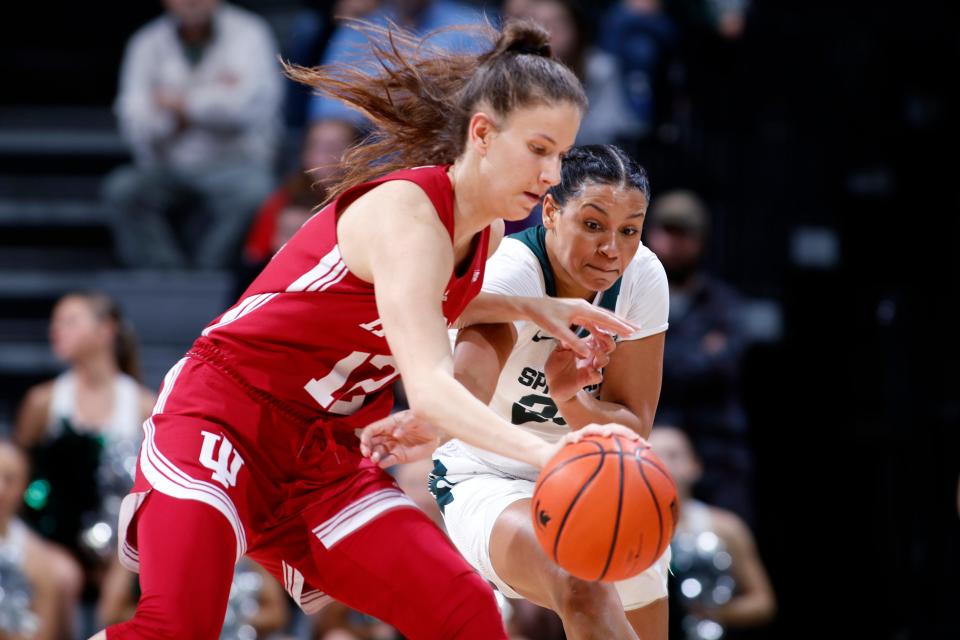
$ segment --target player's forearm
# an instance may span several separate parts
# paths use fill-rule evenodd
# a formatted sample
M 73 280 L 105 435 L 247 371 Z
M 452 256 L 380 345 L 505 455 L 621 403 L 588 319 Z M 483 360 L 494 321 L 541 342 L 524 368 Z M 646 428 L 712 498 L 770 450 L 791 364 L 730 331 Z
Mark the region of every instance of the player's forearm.
M 600 424 L 616 423 L 621 424 L 640 434 L 644 438 L 648 437 L 651 429 L 651 422 L 643 420 L 627 407 L 621 404 L 600 400 L 585 391 L 580 391 L 571 398 L 564 400 L 553 399 L 558 409 L 571 430 L 577 430 L 591 423 Z
M 470 327 L 460 331 L 454 353 L 454 377 L 469 391 L 484 404 L 489 404 L 494 394 L 502 370 L 516 342 L 516 333 L 511 324 L 484 324 Z
M 471 445 L 538 467 L 544 465 L 550 445 L 536 436 L 516 428 L 498 416 L 449 374 L 420 377 L 417 383 L 405 385 L 411 408 L 419 416 L 439 427 L 451 436 Z
M 530 315 L 529 311 L 531 302 L 537 299 L 515 296 L 509 296 L 482 292 L 469 304 L 456 323 L 458 327 L 467 327 L 479 324 L 489 324 L 510 322 L 529 319 Z

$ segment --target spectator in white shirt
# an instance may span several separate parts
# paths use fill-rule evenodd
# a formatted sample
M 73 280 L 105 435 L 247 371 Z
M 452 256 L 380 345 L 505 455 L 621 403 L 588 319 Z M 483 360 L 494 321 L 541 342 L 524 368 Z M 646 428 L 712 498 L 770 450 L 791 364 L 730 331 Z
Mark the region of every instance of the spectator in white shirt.
M 257 207 L 273 187 L 272 162 L 280 125 L 279 112 L 282 90 L 276 43 L 265 20 L 254 14 L 218 0 L 164 0 L 166 13 L 141 28 L 129 41 L 123 62 L 115 109 L 123 136 L 131 146 L 136 164 L 116 170 L 105 183 L 104 197 L 111 216 L 120 260 L 130 266 L 166 268 L 221 268 L 236 261 L 243 236 Z

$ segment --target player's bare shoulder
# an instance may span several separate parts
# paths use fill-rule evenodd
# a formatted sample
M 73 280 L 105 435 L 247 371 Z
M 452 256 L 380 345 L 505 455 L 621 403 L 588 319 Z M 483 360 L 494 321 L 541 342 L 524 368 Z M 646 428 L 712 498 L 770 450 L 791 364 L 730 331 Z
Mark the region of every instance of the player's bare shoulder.
M 428 194 L 416 183 L 406 180 L 391 180 L 375 186 L 352 202 L 342 212 L 337 223 L 337 238 L 341 254 L 350 271 L 363 280 L 373 282 L 371 259 L 393 248 L 404 247 L 414 250 L 426 243 L 429 250 L 449 248 L 449 237 Z
M 344 232 L 345 226 L 351 224 L 370 225 L 372 229 L 381 229 L 386 225 L 392 225 L 402 221 L 405 225 L 416 221 L 433 222 L 438 219 L 434 205 L 423 187 L 409 180 L 390 180 L 375 186 L 348 205 L 341 215 L 338 225 L 338 235 Z

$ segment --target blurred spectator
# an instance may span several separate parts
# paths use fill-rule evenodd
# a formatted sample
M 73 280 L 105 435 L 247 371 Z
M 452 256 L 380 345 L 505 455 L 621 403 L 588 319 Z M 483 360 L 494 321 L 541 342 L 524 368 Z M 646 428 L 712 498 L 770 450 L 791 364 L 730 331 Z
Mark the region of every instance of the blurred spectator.
M 678 428 L 666 426 L 655 426 L 649 439 L 653 449 L 667 467 L 676 484 L 681 507 L 679 521 L 672 545 L 671 577 L 675 587 L 670 607 L 672 617 L 678 619 L 682 633 L 672 633 L 671 637 L 703 640 L 728 636 L 723 631 L 754 627 L 765 624 L 773 618 L 776 606 L 772 587 L 756 548 L 752 533 L 744 521 L 732 512 L 714 507 L 693 499 L 691 491 L 704 471 L 686 435 Z
M 746 25 L 746 16 L 751 4 L 751 0 L 672 0 L 671 4 L 674 12 L 681 16 L 684 21 L 694 26 L 702 26 L 714 32 L 721 37 L 730 40 L 736 40 L 742 36 Z
M 221 268 L 237 262 L 241 242 L 256 208 L 272 188 L 272 163 L 278 132 L 282 84 L 277 62 L 277 48 L 267 23 L 256 15 L 217 0 L 164 0 L 167 12 L 133 35 L 125 52 L 116 107 L 122 133 L 131 146 L 137 164 L 114 171 L 104 186 L 104 197 L 110 213 L 120 259 L 129 266 L 164 268 Z
M 705 473 L 697 492 L 705 501 L 734 511 L 749 522 L 753 520 L 751 489 L 752 456 L 747 440 L 747 426 L 739 395 L 739 372 L 745 345 L 745 333 L 740 321 L 741 304 L 737 293 L 730 287 L 703 271 L 701 266 L 709 224 L 707 208 L 698 197 L 687 191 L 674 191 L 654 198 L 646 222 L 647 245 L 659 258 L 665 269 L 670 285 L 669 329 L 665 347 L 662 391 L 658 412 L 659 420 L 677 424 L 686 430 L 705 463 Z
M 455 26 L 476 25 L 484 22 L 484 16 L 471 7 L 452 0 L 340 0 L 337 9 L 346 9 L 346 17 L 360 18 L 376 25 L 385 26 L 391 21 L 418 36 Z M 334 32 L 321 61 L 322 64 L 346 61 L 362 66 L 376 64 L 371 54 L 366 34 L 341 23 Z M 360 128 L 366 127 L 366 122 L 363 116 L 334 99 L 324 96 L 313 96 L 309 110 L 309 120 L 328 119 L 348 120 Z M 430 46 L 452 51 L 480 52 L 486 44 L 476 34 L 449 29 L 429 39 Z
M 332 33 L 334 25 L 332 17 L 335 11 L 328 0 L 308 0 L 298 10 L 285 35 L 281 37 L 281 54 L 284 60 L 300 66 L 312 66 L 321 58 Z M 285 84 L 284 99 L 284 117 L 287 127 L 296 130 L 303 129 L 311 96 L 310 88 L 300 83 L 287 80 Z
M 661 0 L 621 0 L 607 11 L 603 18 L 598 44 L 617 58 L 621 74 L 619 80 L 623 87 L 632 112 L 641 124 L 642 133 L 647 134 L 672 119 L 672 89 L 671 72 L 675 67 L 677 53 L 678 35 L 675 25 L 663 8 Z
M 344 152 L 359 139 L 359 131 L 349 122 L 341 120 L 319 120 L 310 125 L 305 136 L 299 166 L 262 204 L 248 235 L 244 249 L 244 259 L 249 265 L 261 265 L 272 256 L 292 234 L 286 234 L 281 227 L 282 212 L 291 205 L 299 209 L 305 208 L 310 209 L 326 200 L 328 188 L 339 178 L 339 161 Z
M 359 131 L 348 122 L 341 120 L 322 120 L 312 123 L 305 138 L 298 168 L 263 202 L 247 236 L 243 251 L 243 261 L 235 282 L 234 298 L 239 298 L 272 257 L 315 212 L 327 198 L 328 189 L 339 179 L 339 159 L 347 149 L 359 139 Z
M 34 462 L 33 479 L 26 494 L 27 510 L 24 516 L 43 536 L 71 550 L 88 568 L 88 585 L 95 588 L 108 559 L 115 556 L 117 514 L 120 501 L 131 485 L 141 436 L 140 425 L 151 412 L 155 396 L 137 382 L 139 366 L 135 339 L 115 303 L 102 293 L 84 292 L 65 295 L 54 308 L 49 338 L 55 355 L 68 364 L 68 369 L 54 380 L 30 388 L 19 410 L 15 430 L 16 441 L 31 453 Z M 82 582 L 68 559 L 62 558 L 57 565 L 60 584 Z
M 528 2 L 511 2 L 505 8 L 505 17 L 527 17 L 541 23 L 550 34 L 550 44 L 554 55 L 570 67 L 583 82 L 590 104 L 589 110 L 582 120 L 576 144 L 604 144 L 642 135 L 647 125 L 637 117 L 628 103 L 621 77 L 621 71 L 616 57 L 592 45 L 587 18 L 577 0 L 532 0 Z
M 281 43 L 282 57 L 288 62 L 302 66 L 312 66 L 322 59 L 331 37 L 336 28 L 336 20 L 347 18 L 358 19 L 372 12 L 378 7 L 380 0 L 302 0 L 295 17 L 291 22 L 291 26 Z M 300 131 L 307 122 L 307 113 L 312 94 L 309 86 L 293 81 L 286 81 L 284 117 L 289 128 Z
M 323 608 L 314 618 L 314 623 L 312 640 L 401 640 L 399 633 L 390 626 L 370 616 L 356 611 L 338 602 L 334 601 Z
M 280 583 L 263 568 L 243 557 L 237 565 L 229 596 L 226 614 L 220 638 L 224 640 L 267 638 L 272 634 L 285 628 L 289 618 L 288 600 Z M 124 568 L 118 562 L 113 564 L 104 582 L 104 586 L 98 608 L 98 616 L 103 624 L 108 625 L 128 620 L 133 616 L 140 595 L 136 575 Z
M 7 440 L 0 440 L 0 639 L 56 640 L 64 632 L 63 621 L 73 618 L 72 602 L 69 609 L 64 609 L 63 592 L 58 582 L 60 574 L 56 565 L 58 555 L 15 516 L 21 506 L 29 475 L 27 458 L 20 448 Z

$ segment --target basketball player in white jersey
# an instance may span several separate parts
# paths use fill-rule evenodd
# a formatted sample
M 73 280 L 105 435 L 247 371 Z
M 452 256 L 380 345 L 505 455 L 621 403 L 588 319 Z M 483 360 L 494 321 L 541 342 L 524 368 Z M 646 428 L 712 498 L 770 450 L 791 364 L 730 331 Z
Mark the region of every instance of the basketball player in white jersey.
M 487 265 L 483 292 L 512 296 L 581 298 L 608 309 L 641 329 L 633 334 L 614 338 L 593 330 L 595 356 L 581 360 L 532 323 L 480 324 L 461 329 L 455 353 L 455 374 L 464 385 L 514 425 L 552 442 L 590 423 L 626 425 L 646 437 L 650 432 L 660 392 L 664 340 L 668 313 L 668 285 L 661 263 L 639 240 L 649 197 L 649 183 L 643 169 L 614 145 L 574 147 L 563 162 L 561 183 L 551 188 L 543 202 L 543 224 L 505 239 Z M 574 577 L 553 563 L 537 542 L 532 525 L 530 502 L 538 472 L 534 467 L 471 446 L 453 439 L 435 451 L 430 487 L 441 508 L 450 537 L 467 560 L 508 598 L 525 598 L 560 614 L 568 639 L 641 638 L 645 640 L 667 640 L 667 574 L 669 550 L 651 568 L 631 579 L 614 584 L 584 581 Z M 387 425 L 368 428 L 364 434 L 383 464 L 408 460 L 422 452 L 415 439 L 431 427 L 399 413 L 394 422 L 400 434 Z M 463 325 L 472 322 L 468 307 Z

